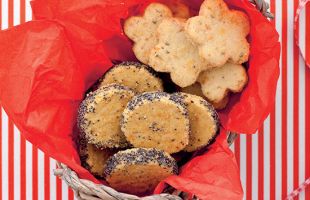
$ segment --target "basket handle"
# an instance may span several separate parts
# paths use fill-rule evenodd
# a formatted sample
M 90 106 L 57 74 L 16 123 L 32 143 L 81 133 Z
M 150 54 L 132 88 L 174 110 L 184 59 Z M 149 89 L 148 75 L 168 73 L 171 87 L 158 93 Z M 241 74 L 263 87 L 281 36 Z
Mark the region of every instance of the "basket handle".
M 257 9 L 267 18 L 272 19 L 274 19 L 274 15 L 273 14 L 269 12 L 269 3 L 268 3 L 264 0 L 249 0 L 250 3 L 254 4 Z
M 234 142 L 235 140 L 238 136 L 238 134 L 233 132 L 230 132 L 228 133 L 227 142 L 230 147 Z

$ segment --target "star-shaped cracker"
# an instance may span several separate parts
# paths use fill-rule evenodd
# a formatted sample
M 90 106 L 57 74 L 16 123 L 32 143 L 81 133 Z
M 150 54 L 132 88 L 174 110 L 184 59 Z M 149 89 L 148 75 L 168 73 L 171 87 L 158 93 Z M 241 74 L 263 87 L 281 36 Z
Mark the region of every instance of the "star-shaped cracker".
M 217 104 L 224 101 L 227 96 L 229 92 L 237 93 L 242 91 L 247 82 L 248 78 L 246 71 L 242 65 L 238 64 L 228 63 L 220 67 L 212 68 L 202 72 L 199 76 L 198 81 L 201 85 L 201 89 L 205 97 L 214 104 Z M 225 100 L 228 101 L 228 99 Z
M 162 4 L 158 3 L 152 3 L 146 8 L 143 16 L 135 16 L 128 18 L 125 22 L 124 27 L 124 31 L 127 36 L 134 42 L 133 50 L 138 60 L 146 64 L 148 63 L 150 50 L 155 46 L 157 42 L 156 31 L 158 26 L 163 19 L 172 17 L 173 15 L 171 10 L 166 6 Z
M 166 72 L 170 73 L 172 81 L 176 84 L 181 87 L 185 87 L 195 83 L 198 77 L 200 72 L 208 68 L 203 58 L 199 56 L 199 52 L 197 47 L 188 39 L 184 29 L 185 24 L 184 20 L 179 19 L 175 18 L 165 18 L 158 27 L 158 42 L 150 54 L 149 65 L 157 71 L 162 72 Z
M 185 30 L 194 43 L 198 44 L 200 55 L 205 58 L 208 63 L 213 66 L 221 66 L 228 62 L 239 64 L 246 62 L 249 56 L 249 44 L 247 41 L 246 37 L 249 33 L 250 27 L 248 18 L 245 13 L 235 10 L 230 10 L 223 0 L 205 0 L 200 9 L 199 16 L 188 19 Z

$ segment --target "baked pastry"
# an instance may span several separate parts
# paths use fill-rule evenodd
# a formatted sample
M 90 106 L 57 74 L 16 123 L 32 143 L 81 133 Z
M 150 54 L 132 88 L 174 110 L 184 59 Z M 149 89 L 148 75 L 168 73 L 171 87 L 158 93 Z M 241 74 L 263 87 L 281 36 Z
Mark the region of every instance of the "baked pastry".
M 126 86 L 132 89 L 138 93 L 153 91 L 164 91 L 163 85 L 163 81 L 159 78 L 157 73 L 150 67 L 141 63 L 137 62 L 122 62 L 122 63 L 115 65 L 100 79 L 99 83 L 99 87 L 110 84 L 114 83 Z
M 110 186 L 121 192 L 130 193 L 138 195 L 144 195 L 153 192 L 158 183 L 166 178 L 171 175 L 176 174 L 178 170 L 176 162 L 169 154 L 163 151 L 152 148 L 151 149 L 143 148 L 134 148 L 129 150 L 120 151 L 112 156 L 107 162 L 106 167 L 104 172 L 106 181 L 108 182 Z
M 183 93 L 177 93 L 182 96 L 187 107 L 189 115 L 191 131 L 189 142 L 189 144 L 185 147 L 184 151 L 191 152 L 195 151 L 202 148 L 206 146 L 215 138 L 218 133 L 219 129 L 219 119 L 217 113 L 210 103 L 201 97 L 194 95 Z
M 228 62 L 237 64 L 241 64 L 248 61 L 250 49 L 250 46 L 246 38 L 250 31 L 250 25 L 249 20 L 246 14 L 238 10 L 229 9 L 224 0 L 205 0 L 202 4 L 199 13 L 199 15 L 188 19 L 185 29 L 189 37 L 199 48 L 200 55 L 206 60 L 209 65 L 216 67 L 221 66 Z
M 202 97 L 204 98 L 204 96 L 202 92 L 200 84 L 197 82 L 189 86 L 181 88 L 180 89 L 181 92 L 190 94 Z
M 79 153 L 82 166 L 88 170 L 95 176 L 101 178 L 103 178 L 104 174 L 104 170 L 106 162 L 110 156 L 117 152 L 115 149 L 100 149 L 95 146 L 95 145 L 87 143 L 88 142 L 84 139 L 80 139 L 79 142 Z
M 128 18 L 125 22 L 124 27 L 124 31 L 127 36 L 134 42 L 133 51 L 138 60 L 143 63 L 148 64 L 149 54 L 151 49 L 156 45 L 157 41 L 156 31 L 158 26 L 164 18 L 168 18 L 173 16 L 172 11 L 165 5 L 158 3 L 151 3 L 145 10 L 143 16 L 135 16 Z
M 121 129 L 124 133 L 128 142 L 130 142 L 134 147 L 157 148 L 165 151 L 169 153 L 174 153 L 180 151 L 188 144 L 190 131 L 188 112 L 181 96 L 179 95 L 175 95 L 162 92 L 148 92 L 150 93 L 145 93 L 135 96 L 128 104 L 123 113 L 121 124 Z
M 182 1 L 178 0 L 176 1 L 170 1 L 164 2 L 168 5 L 172 12 L 173 13 L 173 17 L 177 18 L 181 18 L 188 19 L 191 15 L 191 13 L 189 7 L 181 2 Z
M 158 42 L 150 52 L 149 65 L 157 71 L 162 72 L 166 72 L 170 73 L 172 81 L 177 85 L 181 87 L 185 87 L 195 83 L 200 72 L 206 69 L 210 68 L 203 58 L 200 57 L 198 47 L 192 43 L 192 41 L 188 38 L 186 33 L 184 29 L 185 21 L 180 19 L 174 18 L 167 18 L 162 20 L 157 30 L 158 36 Z
M 201 86 L 201 89 L 204 95 L 213 105 L 217 105 L 217 107 L 224 104 L 226 106 L 228 99 L 229 92 L 237 93 L 242 91 L 246 84 L 248 79 L 247 73 L 245 69 L 242 65 L 236 64 L 228 63 L 222 66 L 214 68 L 204 71 L 199 75 L 198 80 Z
M 181 88 L 180 89 L 181 92 L 190 94 L 202 97 L 208 100 L 208 102 L 212 104 L 213 107 L 217 110 L 219 110 L 224 109 L 229 101 L 229 94 L 228 94 L 221 100 L 217 102 L 213 102 L 207 99 L 207 97 L 205 97 L 201 89 L 201 85 L 197 82 L 187 87 Z
M 135 93 L 134 91 L 127 87 L 115 84 L 114 84 L 102 87 L 93 92 L 90 92 L 82 102 L 78 111 L 78 126 L 82 134 L 84 134 L 88 142 L 95 145 L 99 148 L 121 148 L 129 146 L 126 139 L 120 128 L 120 121 L 122 113 L 128 102 L 134 97 Z

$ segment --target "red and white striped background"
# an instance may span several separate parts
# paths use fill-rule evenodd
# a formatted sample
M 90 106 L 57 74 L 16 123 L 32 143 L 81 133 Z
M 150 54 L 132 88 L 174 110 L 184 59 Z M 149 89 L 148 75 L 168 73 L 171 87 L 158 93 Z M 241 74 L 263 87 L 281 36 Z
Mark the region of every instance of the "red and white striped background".
M 298 5 L 298 0 L 270 0 L 271 12 L 275 14 L 274 24 L 279 33 L 282 46 L 281 67 L 281 76 L 278 83 L 275 106 L 263 125 L 255 135 L 242 135 L 231 148 L 236 154 L 237 160 L 240 166 L 241 178 L 245 194 L 244 200 L 266 199 L 283 199 L 295 188 L 310 176 L 310 68 L 306 67 L 297 47 L 294 42 L 294 34 L 293 23 L 295 11 Z M 52 199 L 74 199 L 73 192 L 60 180 L 53 176 L 52 171 L 56 165 L 55 161 L 33 146 L 23 138 L 12 122 L 1 107 L 0 115 L 0 200 L 27 199 L 43 199 L 47 200 Z M 0 0 L 0 28 L 5 29 L 32 19 L 29 0 Z M 310 55 L 310 5 L 306 10 L 301 13 L 298 31 L 301 47 Z M 297 199 L 304 200 L 310 200 L 310 187 L 306 191 L 301 193 Z

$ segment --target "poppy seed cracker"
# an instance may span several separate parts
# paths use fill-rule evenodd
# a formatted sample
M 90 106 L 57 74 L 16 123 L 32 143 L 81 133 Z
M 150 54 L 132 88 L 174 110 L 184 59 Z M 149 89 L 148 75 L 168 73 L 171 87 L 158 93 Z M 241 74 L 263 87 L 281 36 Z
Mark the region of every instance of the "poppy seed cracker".
M 163 91 L 163 81 L 159 77 L 157 73 L 150 67 L 141 63 L 137 62 L 130 62 L 126 61 L 128 62 L 123 62 L 114 66 L 103 76 L 99 82 L 99 87 L 113 83 L 114 83 L 126 86 L 132 89 L 138 93 L 153 91 Z
M 180 89 L 181 92 L 190 94 L 202 97 L 208 100 L 208 102 L 212 104 L 213 107 L 217 110 L 219 110 L 224 109 L 229 101 L 229 95 L 225 96 L 221 101 L 217 102 L 213 102 L 208 99 L 204 95 L 202 91 L 200 83 L 197 82 L 187 87 L 183 88 Z
M 188 112 L 182 98 L 178 95 L 170 94 L 162 92 L 149 92 L 134 97 L 128 104 L 123 113 L 121 125 L 121 129 L 124 133 L 128 142 L 130 142 L 134 147 L 153 148 L 157 148 L 165 151 L 169 153 L 173 153 L 181 151 L 188 144 L 190 131 Z
M 189 86 L 181 88 L 180 89 L 181 92 L 190 94 L 198 96 L 204 97 L 203 93 L 202 93 L 200 84 L 197 82 Z
M 128 102 L 132 99 L 135 94 L 135 92 L 129 88 L 121 85 L 112 84 L 98 89 L 95 91 L 88 94 L 81 104 L 78 113 L 78 126 L 82 134 L 84 134 L 88 142 L 95 145 L 99 148 L 122 148 L 128 146 L 126 139 L 120 128 L 120 121 L 122 113 Z
M 188 109 L 191 129 L 191 133 L 188 146 L 185 147 L 184 151 L 191 152 L 195 151 L 202 148 L 206 146 L 215 138 L 218 133 L 219 129 L 219 118 L 216 111 L 206 100 L 201 97 L 194 95 L 182 93 L 177 93 L 184 98 L 184 101 Z
M 95 176 L 101 178 L 103 178 L 104 174 L 104 170 L 106 162 L 115 152 L 116 154 L 116 150 L 110 149 L 100 149 L 95 146 L 95 145 L 87 143 L 87 141 L 83 138 L 82 137 L 79 141 L 79 153 L 82 166 L 88 170 Z
M 106 163 L 106 167 L 104 172 L 106 181 L 108 182 L 110 186 L 121 192 L 132 193 L 132 194 L 141 195 L 152 193 L 158 183 L 166 178 L 171 175 L 176 174 L 178 170 L 176 162 L 169 154 L 163 151 L 152 148 L 149 149 L 145 148 L 134 148 L 129 150 L 120 151 L 112 156 Z

